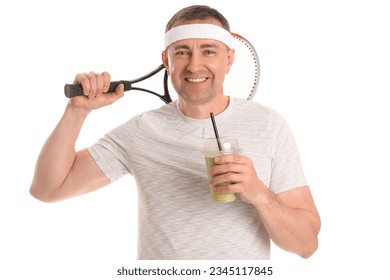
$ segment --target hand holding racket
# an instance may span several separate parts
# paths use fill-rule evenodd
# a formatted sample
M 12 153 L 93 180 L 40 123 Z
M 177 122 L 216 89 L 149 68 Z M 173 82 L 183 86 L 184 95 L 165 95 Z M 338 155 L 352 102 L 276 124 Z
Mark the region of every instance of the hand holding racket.
M 260 75 L 260 62 L 256 51 L 252 44 L 245 38 L 235 33 L 231 33 L 234 39 L 235 60 L 229 74 L 226 77 L 224 85 L 224 91 L 226 95 L 252 100 L 256 93 L 258 86 Z M 111 82 L 109 88 L 106 92 L 110 93 L 115 91 L 115 88 L 120 84 L 124 84 L 124 91 L 136 90 L 146 92 L 156 96 L 166 103 L 172 102 L 172 100 L 169 89 L 172 89 L 168 81 L 168 74 L 163 65 L 159 65 L 156 69 L 145 75 L 136 79 L 115 81 Z M 134 86 L 134 84 L 138 83 L 154 76 L 159 73 L 164 69 L 163 80 L 163 94 L 144 88 Z M 70 98 L 84 95 L 82 85 L 77 83 L 75 84 L 65 84 L 65 93 L 66 97 Z

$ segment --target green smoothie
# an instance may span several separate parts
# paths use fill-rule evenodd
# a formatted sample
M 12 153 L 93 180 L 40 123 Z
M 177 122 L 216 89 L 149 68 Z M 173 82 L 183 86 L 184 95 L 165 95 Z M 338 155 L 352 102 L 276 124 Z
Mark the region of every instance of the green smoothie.
M 215 165 L 214 158 L 217 156 L 231 154 L 239 154 L 241 151 L 236 138 L 231 136 L 226 136 L 224 137 L 220 137 L 218 142 L 216 138 L 205 138 L 203 141 L 203 147 L 202 151 L 204 155 L 208 174 L 209 180 L 210 178 L 209 169 Z M 214 187 L 217 188 L 220 186 L 228 185 L 230 183 L 226 182 L 215 186 L 210 185 L 211 196 L 213 201 L 220 202 L 230 202 L 236 200 L 236 193 L 222 194 L 216 194 L 214 191 Z
M 236 199 L 236 195 L 235 193 L 229 194 L 215 194 L 214 190 L 212 185 L 210 184 L 211 195 L 213 200 L 213 201 L 220 202 L 228 202 L 235 201 Z M 205 158 L 207 170 L 209 170 L 209 168 L 215 165 L 214 158 L 218 155 L 211 156 L 205 155 Z M 224 183 L 216 186 L 216 187 L 226 185 L 229 183 Z M 209 172 L 208 175 L 209 179 L 211 179 L 210 176 Z

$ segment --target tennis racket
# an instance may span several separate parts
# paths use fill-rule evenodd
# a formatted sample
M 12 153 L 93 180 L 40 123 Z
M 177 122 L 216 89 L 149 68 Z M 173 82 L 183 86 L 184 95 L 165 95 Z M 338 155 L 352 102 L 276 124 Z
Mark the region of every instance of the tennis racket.
M 231 33 L 234 39 L 233 46 L 235 50 L 235 59 L 228 75 L 226 75 L 224 83 L 224 93 L 227 95 L 249 100 L 253 99 L 257 91 L 260 77 L 260 64 L 258 55 L 253 45 L 245 38 L 235 33 Z M 143 76 L 133 80 L 128 80 L 112 81 L 107 92 L 114 92 L 116 87 L 120 84 L 124 84 L 124 91 L 129 91 L 134 90 L 146 92 L 154 95 L 160 98 L 163 102 L 168 103 L 172 102 L 172 98 L 170 92 L 176 97 L 176 94 L 173 87 L 168 79 L 168 75 L 163 64 L 158 66 L 158 67 L 149 73 Z M 133 85 L 159 74 L 163 68 L 163 94 L 160 94 L 155 91 L 140 87 L 136 87 Z M 66 84 L 64 89 L 66 97 L 70 98 L 78 96 L 84 96 L 81 84 Z

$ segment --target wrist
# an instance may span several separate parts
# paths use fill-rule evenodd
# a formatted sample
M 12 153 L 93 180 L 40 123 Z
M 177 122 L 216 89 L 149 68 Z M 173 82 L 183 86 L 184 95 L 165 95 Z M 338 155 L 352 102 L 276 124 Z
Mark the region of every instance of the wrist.
M 71 101 L 67 104 L 65 111 L 72 115 L 74 115 L 78 117 L 81 117 L 86 118 L 88 115 L 92 110 L 93 109 L 85 108 L 81 108 L 73 105 Z
M 259 211 L 261 211 L 265 208 L 266 209 L 270 207 L 275 201 L 278 197 L 271 191 L 269 189 L 262 181 L 258 186 L 256 194 L 253 199 L 254 203 L 253 204 L 255 208 Z

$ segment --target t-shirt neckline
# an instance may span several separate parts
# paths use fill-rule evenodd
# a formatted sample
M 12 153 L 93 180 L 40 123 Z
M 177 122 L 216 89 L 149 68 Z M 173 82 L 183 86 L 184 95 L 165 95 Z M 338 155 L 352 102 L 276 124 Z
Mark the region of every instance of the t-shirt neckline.
M 184 122 L 188 123 L 199 124 L 208 123 L 210 122 L 210 118 L 204 119 L 199 119 L 188 117 L 184 115 L 180 108 L 178 100 L 174 101 L 177 112 L 177 113 Z M 226 109 L 217 115 L 215 115 L 215 120 L 217 121 L 221 121 L 226 118 L 230 115 L 235 105 L 236 101 L 237 100 L 233 97 L 229 97 L 229 103 Z

